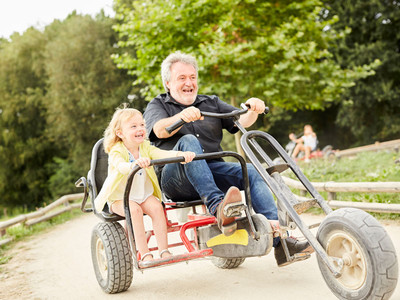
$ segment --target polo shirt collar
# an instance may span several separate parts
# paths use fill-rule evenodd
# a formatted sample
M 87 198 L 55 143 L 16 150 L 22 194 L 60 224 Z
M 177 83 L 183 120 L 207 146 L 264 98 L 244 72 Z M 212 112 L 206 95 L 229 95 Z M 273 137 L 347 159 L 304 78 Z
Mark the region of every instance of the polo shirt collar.
M 169 92 L 167 92 L 166 95 L 165 102 L 170 102 L 179 105 L 184 105 L 178 102 L 171 96 Z M 195 105 L 202 102 L 206 100 L 204 96 L 203 98 L 202 95 L 197 95 L 195 100 L 193 104 L 194 105 Z

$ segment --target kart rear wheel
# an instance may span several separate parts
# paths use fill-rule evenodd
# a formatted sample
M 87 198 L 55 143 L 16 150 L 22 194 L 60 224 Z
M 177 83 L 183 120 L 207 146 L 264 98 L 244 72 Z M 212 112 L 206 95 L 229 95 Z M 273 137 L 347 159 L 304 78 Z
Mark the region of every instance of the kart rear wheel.
M 325 146 L 322 150 L 322 151 L 324 154 L 328 152 L 333 150 L 333 146 L 329 145 Z
M 330 150 L 324 153 L 324 158 L 328 159 L 328 160 L 332 161 L 336 160 L 336 155 L 334 151 L 332 150 Z
M 92 261 L 96 277 L 99 284 L 104 291 L 111 294 L 126 291 L 131 285 L 133 277 L 133 268 L 132 257 L 128 241 L 123 227 L 117 222 L 104 222 L 96 225 L 92 231 L 91 246 Z
M 339 299 L 353 300 L 370 299 L 389 299 L 391 294 L 394 292 L 398 278 L 398 265 L 395 248 L 390 238 L 385 230 L 376 219 L 367 213 L 361 210 L 352 208 L 343 208 L 335 211 L 327 216 L 320 225 L 317 235 L 318 240 L 331 258 L 337 268 L 340 269 L 337 259 L 341 259 L 343 263 L 340 278 L 335 278 L 321 259 L 317 256 L 319 267 L 326 284 Z
M 226 258 L 216 257 L 212 257 L 212 263 L 219 268 L 226 269 L 233 269 L 239 267 L 245 260 L 245 258 Z

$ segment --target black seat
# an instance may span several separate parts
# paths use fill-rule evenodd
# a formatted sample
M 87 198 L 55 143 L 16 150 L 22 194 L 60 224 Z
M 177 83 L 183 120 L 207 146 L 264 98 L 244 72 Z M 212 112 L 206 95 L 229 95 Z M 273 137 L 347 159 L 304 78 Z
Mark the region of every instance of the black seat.
M 94 145 L 92 152 L 91 165 L 90 170 L 88 174 L 89 186 L 92 201 L 92 205 L 94 208 L 94 200 L 97 196 L 101 189 L 107 177 L 108 173 L 108 154 L 104 152 L 103 137 Z M 164 195 L 163 200 L 164 204 L 170 207 L 181 208 L 202 205 L 203 201 L 200 199 L 189 201 L 185 201 L 173 200 L 167 199 Z M 95 212 L 96 215 L 105 221 L 116 221 L 125 219 L 125 218 L 116 214 L 110 212 L 108 205 L 106 204 L 102 211 L 103 212 Z
M 101 189 L 108 174 L 108 154 L 104 150 L 103 142 L 103 138 L 95 143 L 92 151 L 91 164 L 90 170 L 88 174 L 89 186 L 91 197 L 92 203 L 92 207 L 94 207 L 94 200 L 97 196 Z M 125 218 L 119 215 L 110 212 L 107 202 L 105 206 L 101 212 L 95 212 L 96 215 L 105 221 L 113 221 L 124 220 Z

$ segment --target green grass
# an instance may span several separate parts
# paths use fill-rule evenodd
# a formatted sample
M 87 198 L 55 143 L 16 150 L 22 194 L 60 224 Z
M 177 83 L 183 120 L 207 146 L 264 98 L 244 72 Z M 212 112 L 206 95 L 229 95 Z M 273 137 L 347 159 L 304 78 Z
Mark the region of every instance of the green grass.
M 393 152 L 379 151 L 381 152 L 365 152 L 353 157 L 345 157 L 331 161 L 323 159 L 312 159 L 311 163 L 307 164 L 302 162 L 299 163 L 305 175 L 312 181 L 316 181 L 357 182 L 400 181 L 400 164 L 395 164 L 395 160 L 400 157 L 400 154 Z
M 329 181 L 342 182 L 400 182 L 400 164 L 394 161 L 400 157 L 400 154 L 393 151 L 382 151 L 378 152 L 364 152 L 352 157 L 344 157 L 336 160 L 316 159 L 312 159 L 310 163 L 305 163 L 300 160 L 298 164 L 305 175 L 311 182 L 325 182 Z M 400 198 L 398 193 L 336 193 L 336 200 L 343 201 L 347 201 L 377 203 L 400 203 Z M 382 214 L 370 213 L 378 218 L 399 219 L 399 214 Z M 282 175 L 295 178 L 293 173 L 287 171 Z M 321 195 L 326 199 L 328 194 L 321 191 Z

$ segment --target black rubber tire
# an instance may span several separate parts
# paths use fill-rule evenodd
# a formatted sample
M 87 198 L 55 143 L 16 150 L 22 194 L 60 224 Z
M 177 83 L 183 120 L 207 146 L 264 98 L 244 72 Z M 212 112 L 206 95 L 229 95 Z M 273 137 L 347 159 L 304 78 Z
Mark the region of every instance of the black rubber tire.
M 92 231 L 91 246 L 92 261 L 97 280 L 104 292 L 111 294 L 126 291 L 131 285 L 133 278 L 133 268 L 132 257 L 127 237 L 124 229 L 119 222 L 103 222 L 96 225 Z
M 216 257 L 212 257 L 212 263 L 219 268 L 224 269 L 233 269 L 239 267 L 245 260 L 245 258 L 226 258 Z
M 332 161 L 336 160 L 337 156 L 336 158 L 336 153 L 334 151 L 330 150 L 324 153 L 324 158 L 328 159 L 328 160 Z
M 324 154 L 329 151 L 332 151 L 333 150 L 333 146 L 329 145 L 325 146 L 322 150 L 322 151 Z
M 335 278 L 317 254 L 319 267 L 326 284 L 339 299 L 353 300 L 378 299 L 389 299 L 395 289 L 398 279 L 398 263 L 394 246 L 388 234 L 378 221 L 369 214 L 361 210 L 352 208 L 342 208 L 333 212 L 326 217 L 321 224 L 317 233 L 317 238 L 329 256 L 340 258 L 344 260 L 344 265 L 341 277 Z

